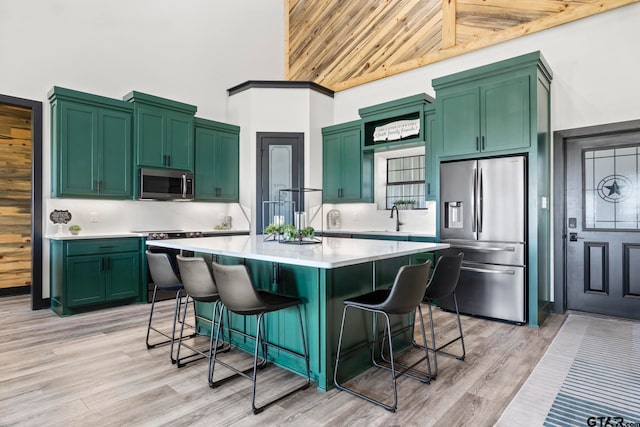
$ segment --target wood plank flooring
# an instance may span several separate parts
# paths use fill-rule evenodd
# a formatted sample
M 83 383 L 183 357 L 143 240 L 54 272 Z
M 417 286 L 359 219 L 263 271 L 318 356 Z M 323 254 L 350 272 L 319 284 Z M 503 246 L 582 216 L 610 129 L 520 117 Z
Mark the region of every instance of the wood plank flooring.
M 394 414 L 348 394 L 334 390 L 324 393 L 313 386 L 276 404 L 255 417 L 250 410 L 251 382 L 240 378 L 210 390 L 206 381 L 207 363 L 203 359 L 178 370 L 169 360 L 168 346 L 146 350 L 145 337 L 149 305 L 133 305 L 62 318 L 47 310 L 31 311 L 28 296 L 0 297 L 0 425 L 120 426 L 124 425 L 219 426 L 281 425 L 304 426 L 368 426 L 493 425 L 537 363 L 564 321 L 565 316 L 553 315 L 538 329 L 462 316 L 468 358 L 463 362 L 447 357 L 438 357 L 439 377 L 428 386 L 403 376 L 398 381 L 399 410 Z M 274 366 L 259 373 L 258 400 L 264 399 L 301 379 Z M 388 373 L 371 370 L 353 381 L 354 385 L 382 395 L 390 392 Z M 442 342 L 456 332 L 455 316 L 436 309 L 434 313 L 437 333 Z M 172 300 L 159 303 L 158 319 L 169 327 L 172 314 Z M 238 359 L 246 356 L 236 351 Z

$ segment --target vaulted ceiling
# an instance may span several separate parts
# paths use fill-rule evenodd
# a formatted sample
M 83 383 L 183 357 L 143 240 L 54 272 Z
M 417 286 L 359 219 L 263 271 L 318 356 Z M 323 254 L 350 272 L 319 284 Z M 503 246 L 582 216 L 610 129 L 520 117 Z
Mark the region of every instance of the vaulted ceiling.
M 458 55 L 633 3 L 639 0 L 378 0 L 285 0 L 286 25 L 285 62 L 286 79 L 312 81 L 337 91 L 342 90 Z

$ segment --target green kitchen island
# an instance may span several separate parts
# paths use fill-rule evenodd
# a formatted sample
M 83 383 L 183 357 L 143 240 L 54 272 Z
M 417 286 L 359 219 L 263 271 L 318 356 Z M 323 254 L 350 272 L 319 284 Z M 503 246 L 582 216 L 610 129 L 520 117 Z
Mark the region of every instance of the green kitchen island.
M 146 241 L 147 245 L 189 251 L 222 264 L 245 264 L 256 288 L 300 298 L 303 302 L 303 316 L 312 379 L 317 382 L 318 389 L 325 390 L 333 387 L 333 373 L 344 300 L 373 290 L 390 287 L 400 266 L 410 264 L 415 254 L 446 249 L 449 244 L 398 241 L 337 238 L 323 238 L 322 243 L 308 244 L 285 243 L 264 240 L 262 235 L 251 235 Z M 295 309 L 268 314 L 266 332 L 268 340 L 296 351 L 302 352 Z M 372 315 L 350 312 L 343 340 L 344 350 L 357 348 L 373 337 Z M 350 359 L 340 364 L 346 378 L 355 376 L 371 366 L 369 349 L 362 347 Z M 269 350 L 268 358 L 279 366 L 301 374 L 305 371 L 303 362 L 274 348 Z M 255 318 L 232 315 L 231 324 L 234 329 L 255 335 Z M 246 351 L 253 352 L 253 341 L 237 334 L 231 338 L 233 344 Z M 413 323 L 413 316 L 396 316 L 392 324 L 393 329 Z M 397 338 L 399 345 L 409 345 L 411 338 L 409 330 Z M 197 304 L 196 309 L 201 315 L 210 316 L 211 307 L 204 304 Z M 201 333 L 210 333 L 209 326 L 203 322 L 197 325 Z M 381 333 L 381 323 L 376 329 Z

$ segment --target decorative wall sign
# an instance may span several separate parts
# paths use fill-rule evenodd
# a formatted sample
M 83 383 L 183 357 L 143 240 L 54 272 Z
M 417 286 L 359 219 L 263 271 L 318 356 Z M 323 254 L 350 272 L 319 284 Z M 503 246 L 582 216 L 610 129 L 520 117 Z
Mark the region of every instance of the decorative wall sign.
M 67 210 L 53 210 L 50 214 L 50 220 L 55 224 L 66 224 L 70 221 L 72 217 L 71 213 Z
M 420 119 L 415 119 L 413 120 L 402 120 L 389 123 L 385 125 L 376 127 L 373 136 L 373 141 L 393 141 L 402 139 L 411 136 L 420 134 Z

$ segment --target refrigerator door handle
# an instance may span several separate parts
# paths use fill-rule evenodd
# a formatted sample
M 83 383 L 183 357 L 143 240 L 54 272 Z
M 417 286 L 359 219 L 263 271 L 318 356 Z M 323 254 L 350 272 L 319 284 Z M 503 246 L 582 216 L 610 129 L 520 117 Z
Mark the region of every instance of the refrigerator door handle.
M 462 266 L 460 269 L 466 271 L 491 274 L 498 274 L 515 275 L 515 271 L 513 270 L 494 270 L 486 269 L 471 267 Z
M 515 247 L 482 247 L 466 245 L 455 245 L 453 244 L 449 246 L 452 248 L 459 249 L 463 249 L 477 251 L 481 252 L 485 251 L 490 252 L 498 251 L 511 252 L 515 252 Z
M 472 230 L 470 230 L 474 233 L 476 232 L 477 218 L 477 211 L 476 207 L 477 197 L 477 169 L 474 169 L 473 174 L 473 189 L 472 204 L 471 209 L 473 213 Z
M 479 212 L 478 217 L 478 232 L 482 234 L 483 218 L 483 174 L 482 169 L 480 169 L 479 176 L 479 191 L 478 210 Z

